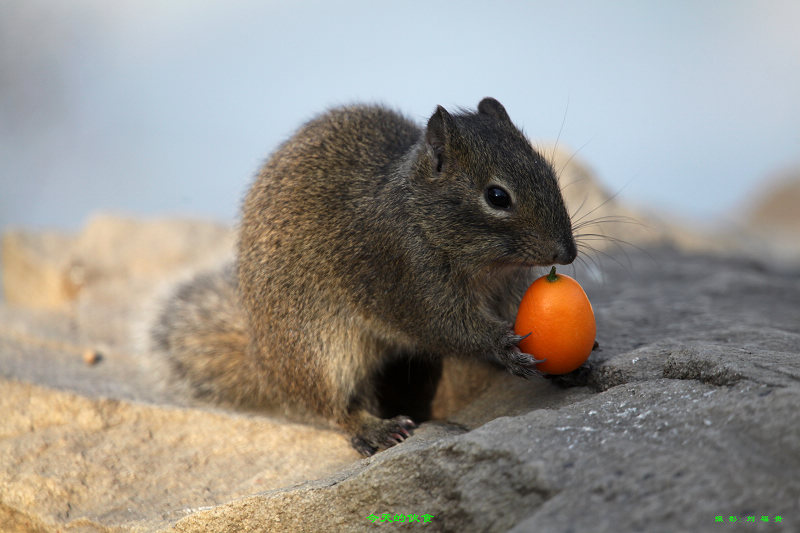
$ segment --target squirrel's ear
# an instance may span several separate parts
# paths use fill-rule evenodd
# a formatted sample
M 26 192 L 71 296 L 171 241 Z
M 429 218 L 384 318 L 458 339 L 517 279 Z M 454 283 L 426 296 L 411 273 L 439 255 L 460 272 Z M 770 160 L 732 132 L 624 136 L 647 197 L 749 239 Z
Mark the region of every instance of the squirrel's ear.
M 494 98 L 488 97 L 482 99 L 478 105 L 478 113 L 491 116 L 501 120 L 510 121 L 510 118 L 502 104 Z
M 445 108 L 439 105 L 434 113 L 430 118 L 427 124 L 426 134 L 426 141 L 432 153 L 435 166 L 437 173 L 442 171 L 444 164 L 446 147 L 449 146 L 454 126 L 452 117 Z

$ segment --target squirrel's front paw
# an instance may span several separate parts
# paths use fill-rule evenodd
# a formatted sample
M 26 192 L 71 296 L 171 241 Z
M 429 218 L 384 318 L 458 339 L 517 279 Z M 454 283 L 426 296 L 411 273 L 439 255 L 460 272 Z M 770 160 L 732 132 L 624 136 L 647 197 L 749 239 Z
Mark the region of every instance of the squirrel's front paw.
M 360 432 L 352 438 L 351 443 L 355 449 L 365 456 L 371 456 L 379 450 L 391 447 L 402 442 L 411 435 L 411 433 L 416 426 L 412 419 L 404 415 L 400 415 L 390 419 L 374 419 L 360 428 Z
M 535 365 L 544 360 L 538 360 L 529 354 L 522 352 L 518 346 L 519 342 L 528 336 L 518 336 L 510 329 L 502 339 L 500 349 L 496 357 L 500 364 L 513 374 L 527 379 L 536 373 Z

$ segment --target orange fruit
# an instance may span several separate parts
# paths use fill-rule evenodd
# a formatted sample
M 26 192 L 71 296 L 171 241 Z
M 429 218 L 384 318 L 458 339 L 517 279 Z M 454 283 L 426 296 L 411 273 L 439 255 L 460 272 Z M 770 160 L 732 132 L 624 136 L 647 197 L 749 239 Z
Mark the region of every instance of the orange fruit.
M 517 335 L 524 336 L 530 334 L 519 343 L 520 350 L 545 361 L 536 365 L 538 370 L 552 374 L 565 374 L 576 369 L 587 360 L 594 346 L 596 333 L 596 323 L 592 307 L 582 287 L 571 277 L 556 273 L 554 266 L 550 273 L 537 279 L 526 291 L 521 301 L 515 323 L 514 330 Z

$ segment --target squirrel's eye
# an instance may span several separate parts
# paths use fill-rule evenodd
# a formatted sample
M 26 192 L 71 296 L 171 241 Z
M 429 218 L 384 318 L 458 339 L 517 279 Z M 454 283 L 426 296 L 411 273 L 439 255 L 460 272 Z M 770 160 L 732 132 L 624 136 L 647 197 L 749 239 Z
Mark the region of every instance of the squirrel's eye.
M 508 192 L 502 188 L 497 186 L 491 186 L 486 189 L 486 200 L 491 206 L 497 209 L 506 209 L 510 207 L 511 203 L 511 198 Z

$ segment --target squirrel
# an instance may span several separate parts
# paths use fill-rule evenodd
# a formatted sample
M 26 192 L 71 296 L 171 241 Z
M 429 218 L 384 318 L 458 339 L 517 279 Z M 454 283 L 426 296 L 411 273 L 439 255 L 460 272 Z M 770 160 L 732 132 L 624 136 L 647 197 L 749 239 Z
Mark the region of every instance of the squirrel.
M 353 447 L 366 456 L 406 440 L 418 423 L 429 419 L 444 357 L 473 358 L 492 362 L 523 378 L 535 374 L 536 359 L 520 350 L 512 325 L 521 296 L 534 278 L 533 267 L 571 263 L 578 255 L 570 221 L 553 168 L 512 122 L 504 107 L 494 98 L 484 98 L 475 111 L 449 112 L 439 105 L 423 129 L 401 114 L 380 105 L 353 105 L 331 109 L 301 126 L 265 163 L 245 197 L 234 264 L 221 271 L 201 274 L 178 289 L 163 308 L 151 332 L 152 349 L 165 354 L 175 375 L 186 382 L 197 397 L 242 407 L 277 406 L 286 410 L 322 416 L 350 435 Z

